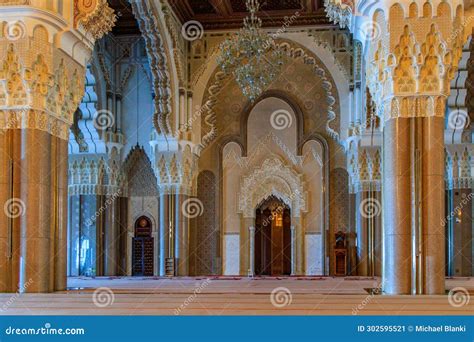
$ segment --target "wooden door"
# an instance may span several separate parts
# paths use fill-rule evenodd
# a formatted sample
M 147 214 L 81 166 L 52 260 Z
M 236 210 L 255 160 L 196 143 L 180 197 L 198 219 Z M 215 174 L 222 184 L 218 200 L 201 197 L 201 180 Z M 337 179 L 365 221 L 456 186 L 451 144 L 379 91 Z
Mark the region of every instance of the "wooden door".
M 283 274 L 283 264 L 284 260 L 283 249 L 283 226 L 279 225 L 275 219 L 272 228 L 272 255 L 271 272 L 272 276 L 278 276 Z
M 135 236 L 132 241 L 132 276 L 153 276 L 154 260 L 154 238 L 151 237 L 152 231 L 151 221 L 145 217 L 140 217 L 135 224 Z
M 133 238 L 132 274 L 134 276 L 153 276 L 153 262 L 154 250 L 153 252 L 154 244 L 154 238 L 150 237 L 146 237 L 144 238 Z

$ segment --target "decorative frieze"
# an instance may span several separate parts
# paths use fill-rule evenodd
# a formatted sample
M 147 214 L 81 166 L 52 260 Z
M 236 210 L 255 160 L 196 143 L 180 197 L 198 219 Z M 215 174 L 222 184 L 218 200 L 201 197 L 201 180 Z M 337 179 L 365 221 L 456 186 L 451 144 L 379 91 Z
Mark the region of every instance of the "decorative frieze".
M 162 136 L 153 133 L 150 143 L 152 152 L 152 165 L 157 179 L 159 194 L 174 194 L 195 195 L 196 186 L 195 188 L 198 169 L 198 160 L 199 156 L 197 146 L 191 142 L 170 137 Z
M 3 62 L 0 66 L 0 129 L 22 129 L 29 128 L 43 130 L 62 139 L 68 139 L 69 129 L 73 122 L 73 115 L 81 99 L 84 90 L 83 69 L 80 65 L 68 63 L 68 68 L 63 58 L 58 61 L 55 56 L 60 58 L 59 53 L 43 54 L 39 51 L 27 50 L 11 43 L 7 47 L 1 59 Z M 25 42 L 33 45 L 35 38 L 25 38 Z M 0 41 L 0 46 L 4 43 Z M 27 64 L 29 59 L 31 64 Z
M 108 32 L 111 31 L 117 19 L 116 15 L 114 13 L 113 9 L 108 6 L 107 0 L 75 0 L 74 3 L 75 21 L 75 25 L 81 26 L 91 35 L 94 40 L 98 40 Z
M 365 191 L 381 191 L 381 182 L 382 178 L 381 169 L 382 168 L 380 147 L 367 147 L 369 148 L 360 147 L 355 151 L 351 151 L 348 155 L 349 185 L 349 193 L 355 193 Z
M 94 160 L 89 160 L 85 158 L 71 161 L 69 167 L 69 184 L 68 188 L 69 196 L 78 195 L 108 195 L 119 194 L 123 197 L 126 197 L 125 178 L 118 164 L 114 163 L 107 163 L 104 159 Z
M 445 164 L 446 170 L 445 175 L 446 185 L 446 189 L 472 189 L 474 185 L 474 161 L 472 157 L 473 149 L 471 145 L 448 145 L 446 149 L 445 160 Z

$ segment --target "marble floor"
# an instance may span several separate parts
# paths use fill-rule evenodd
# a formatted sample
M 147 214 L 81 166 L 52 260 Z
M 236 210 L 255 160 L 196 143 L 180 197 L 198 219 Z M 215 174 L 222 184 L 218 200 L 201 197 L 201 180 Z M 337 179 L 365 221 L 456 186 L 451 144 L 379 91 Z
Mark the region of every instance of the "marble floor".
M 447 291 L 456 288 L 456 296 L 441 295 L 437 296 L 388 296 L 369 294 L 368 289 L 376 289 L 381 281 L 377 278 L 348 277 L 344 278 L 322 277 L 245 278 L 237 277 L 195 277 L 171 278 L 107 277 L 91 278 L 80 277 L 68 279 L 68 291 L 46 294 L 0 294 L 0 315 L 474 315 L 474 282 L 474 278 L 455 278 L 446 280 Z

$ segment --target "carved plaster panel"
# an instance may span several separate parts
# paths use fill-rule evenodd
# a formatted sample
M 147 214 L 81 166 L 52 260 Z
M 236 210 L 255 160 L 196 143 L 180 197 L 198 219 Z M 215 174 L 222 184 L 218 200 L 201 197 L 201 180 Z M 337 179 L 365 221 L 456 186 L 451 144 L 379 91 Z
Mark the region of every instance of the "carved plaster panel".
M 306 212 L 307 193 L 304 190 L 304 183 L 301 176 L 290 167 L 285 165 L 278 157 L 273 157 L 265 160 L 261 166 L 253 170 L 253 172 L 243 178 L 241 182 L 241 188 L 239 196 L 239 211 L 243 213 L 244 217 L 254 217 L 255 211 L 259 204 L 270 196 L 273 195 L 282 200 L 291 208 L 292 212 L 295 217 L 300 217 L 302 212 Z

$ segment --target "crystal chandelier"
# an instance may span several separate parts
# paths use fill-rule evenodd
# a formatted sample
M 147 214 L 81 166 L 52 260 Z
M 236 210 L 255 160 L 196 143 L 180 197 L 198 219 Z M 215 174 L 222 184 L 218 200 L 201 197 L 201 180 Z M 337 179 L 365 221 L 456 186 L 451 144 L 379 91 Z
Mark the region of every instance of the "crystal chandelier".
M 218 64 L 225 73 L 232 73 L 242 92 L 253 103 L 264 91 L 274 79 L 281 69 L 282 61 L 282 55 L 275 45 L 273 41 L 266 33 L 261 31 L 262 21 L 256 15 L 260 8 L 260 4 L 258 0 L 246 0 L 246 6 L 251 15 L 244 19 L 244 26 L 234 38 L 225 40 L 220 46 L 221 53 L 217 60 Z

